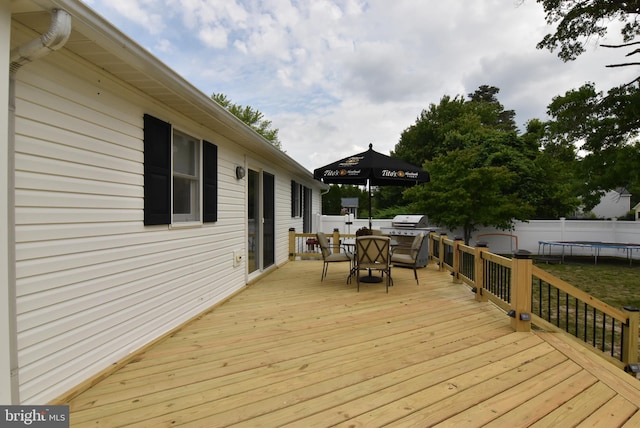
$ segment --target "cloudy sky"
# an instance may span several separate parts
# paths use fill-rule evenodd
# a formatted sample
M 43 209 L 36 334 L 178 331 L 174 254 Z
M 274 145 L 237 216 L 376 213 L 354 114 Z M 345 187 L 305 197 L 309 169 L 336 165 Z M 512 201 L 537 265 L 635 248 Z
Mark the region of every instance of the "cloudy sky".
M 233 102 L 259 109 L 278 131 L 283 148 L 288 154 L 310 170 L 351 154 L 366 150 L 370 142 L 377 151 L 388 154 L 397 143 L 403 130 L 414 124 L 421 111 L 445 96 L 467 95 L 485 84 L 500 88 L 498 97 L 506 109 L 516 110 L 516 120 L 521 128 L 532 118 L 546 119 L 546 107 L 553 97 L 588 82 L 595 82 L 599 91 L 632 80 L 632 70 L 604 68 L 606 64 L 620 62 L 620 53 L 599 46 L 592 40 L 588 52 L 572 63 L 564 63 L 549 51 L 536 49 L 537 42 L 548 32 L 541 6 L 532 0 L 86 0 L 88 5 L 206 94 L 223 93 Z M 619 42 L 611 32 L 609 43 Z

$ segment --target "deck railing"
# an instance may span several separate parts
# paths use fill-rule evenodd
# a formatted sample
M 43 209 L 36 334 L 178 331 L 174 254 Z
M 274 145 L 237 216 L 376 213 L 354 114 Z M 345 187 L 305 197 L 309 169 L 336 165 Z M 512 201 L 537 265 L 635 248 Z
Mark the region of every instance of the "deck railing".
M 294 229 L 289 229 L 289 260 L 295 260 L 296 258 L 307 259 L 322 259 L 322 254 L 315 233 L 296 233 Z M 336 229 L 333 233 L 327 235 L 330 247 L 335 254 L 342 250 L 341 244 L 355 240 L 355 234 L 342 234 Z
M 480 244 L 476 247 L 465 246 L 459 238 L 451 240 L 447 236 L 431 233 L 430 238 L 431 247 L 440 249 L 437 253 L 432 251 L 431 257 L 436 260 L 442 270 L 450 271 L 455 281 L 465 282 L 471 286 L 479 301 L 491 301 L 505 310 L 511 318 L 512 327 L 517 331 L 529 331 L 532 323 L 543 329 L 570 334 L 622 368 L 638 367 L 638 340 L 639 316 L 638 309 L 630 307 L 616 309 L 534 265 L 529 252 L 518 251 L 510 258 L 490 253 L 484 244 Z M 474 272 L 470 272 L 470 265 L 474 265 Z
M 533 265 L 531 254 L 526 251 L 518 251 L 510 258 L 491 253 L 485 244 L 480 243 L 475 247 L 465 245 L 460 237 L 452 239 L 443 234 L 430 233 L 428 237 L 429 243 L 429 258 L 437 263 L 440 270 L 450 272 L 454 282 L 466 283 L 475 294 L 477 301 L 491 301 L 506 312 L 515 331 L 530 331 L 532 323 L 542 329 L 570 334 L 599 354 L 625 370 L 634 371 L 638 369 L 638 334 L 640 318 L 638 309 L 629 307 L 617 309 L 603 302 Z M 323 258 L 315 241 L 315 234 L 298 233 L 290 229 L 290 259 L 303 258 Z M 334 252 L 339 252 L 341 243 L 355 239 L 354 234 L 341 234 L 336 230 L 329 237 Z
M 532 314 L 534 318 L 534 323 L 548 330 L 565 331 L 621 363 L 638 361 L 627 361 L 625 354 L 634 351 L 637 355 L 638 343 L 638 335 L 631 334 L 632 330 L 637 332 L 637 319 L 638 309 L 627 307 L 620 310 L 610 306 L 596 299 L 579 289 L 551 275 L 538 267 L 533 266 L 532 275 L 533 279 L 532 294 Z

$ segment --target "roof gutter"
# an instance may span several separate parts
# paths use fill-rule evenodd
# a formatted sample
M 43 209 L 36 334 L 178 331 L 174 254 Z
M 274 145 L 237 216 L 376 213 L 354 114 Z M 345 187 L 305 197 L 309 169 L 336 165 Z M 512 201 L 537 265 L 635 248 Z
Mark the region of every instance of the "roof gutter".
M 10 387 L 11 404 L 20 404 L 17 335 L 16 284 L 16 262 L 15 213 L 15 132 L 16 110 L 16 96 L 15 91 L 17 71 L 24 65 L 31 63 L 60 48 L 65 44 L 71 34 L 71 15 L 64 10 L 60 9 L 53 9 L 50 28 L 46 33 L 10 51 L 10 67 L 9 80 L 8 107 L 7 174 L 8 193 L 7 202 L 7 218 L 8 228 L 6 240 L 8 247 L 8 270 L 7 274 L 8 288 L 8 313 L 2 316 L 8 321 L 9 339 Z
M 47 32 L 25 44 L 17 47 L 10 51 L 10 70 L 12 74 L 24 65 L 37 60 L 53 51 L 60 49 L 67 41 L 71 32 L 71 15 L 64 10 L 60 9 L 53 9 L 51 13 L 52 17 L 51 26 Z

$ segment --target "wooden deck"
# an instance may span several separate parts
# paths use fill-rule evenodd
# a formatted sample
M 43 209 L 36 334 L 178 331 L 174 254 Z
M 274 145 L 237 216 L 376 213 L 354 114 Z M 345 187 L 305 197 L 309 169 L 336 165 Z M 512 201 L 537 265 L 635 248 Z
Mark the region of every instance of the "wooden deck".
M 320 283 L 321 262 L 315 261 L 292 261 L 147 351 L 138 358 L 70 402 L 71 426 L 217 427 L 222 426 L 281 427 L 341 426 L 345 427 L 508 426 L 564 427 L 573 426 L 640 427 L 640 382 L 556 333 L 514 333 L 509 326 L 509 318 L 490 303 L 477 303 L 466 285 L 452 283 L 451 276 L 430 266 L 419 271 L 421 285 L 417 286 L 409 269 L 393 268 L 394 285 L 386 295 L 382 284 L 363 284 L 358 294 L 355 283 L 345 284 L 347 266 L 332 264 L 325 282 Z

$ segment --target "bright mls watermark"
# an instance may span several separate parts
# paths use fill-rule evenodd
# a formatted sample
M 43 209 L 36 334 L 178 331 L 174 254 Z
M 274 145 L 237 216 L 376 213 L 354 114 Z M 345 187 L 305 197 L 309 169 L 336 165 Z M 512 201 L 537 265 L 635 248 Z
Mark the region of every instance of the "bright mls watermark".
M 8 406 L 4 405 L 0 405 L 0 428 L 16 428 L 20 427 L 51 428 L 69 428 L 69 406 L 42 406 L 14 405 Z

